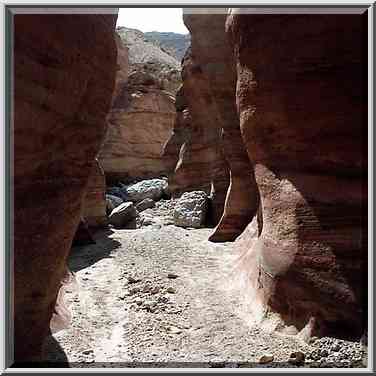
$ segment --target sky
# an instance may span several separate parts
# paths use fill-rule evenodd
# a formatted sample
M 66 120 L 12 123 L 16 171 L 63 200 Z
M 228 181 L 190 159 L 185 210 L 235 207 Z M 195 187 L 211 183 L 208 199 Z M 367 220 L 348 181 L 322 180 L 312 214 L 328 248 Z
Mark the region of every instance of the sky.
M 184 34 L 189 33 L 183 22 L 182 17 L 182 8 L 120 8 L 117 22 L 117 26 L 123 26 L 140 30 L 143 32 L 155 31 L 166 32 L 172 32 Z

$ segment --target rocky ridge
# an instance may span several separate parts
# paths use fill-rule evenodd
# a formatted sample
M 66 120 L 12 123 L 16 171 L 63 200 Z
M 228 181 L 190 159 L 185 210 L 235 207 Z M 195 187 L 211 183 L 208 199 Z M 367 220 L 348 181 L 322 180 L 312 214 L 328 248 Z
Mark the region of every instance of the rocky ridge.
M 164 49 L 170 54 L 172 54 L 180 62 L 184 56 L 184 55 L 190 44 L 190 34 L 182 34 L 170 32 L 160 32 L 155 31 L 151 32 L 145 32 L 144 34 L 147 39 L 152 41 Z

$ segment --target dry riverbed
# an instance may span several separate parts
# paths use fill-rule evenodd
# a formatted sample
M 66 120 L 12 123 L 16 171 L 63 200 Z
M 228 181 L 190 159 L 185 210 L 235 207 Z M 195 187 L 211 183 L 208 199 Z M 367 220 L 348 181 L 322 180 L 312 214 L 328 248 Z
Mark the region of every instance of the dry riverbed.
M 302 352 L 306 358 L 303 367 L 322 367 L 326 366 L 349 367 L 361 366 L 361 347 L 359 343 L 326 339 L 322 339 L 308 345 L 297 338 L 268 333 L 256 326 L 247 325 L 239 293 L 231 283 L 235 256 L 230 243 L 216 244 L 206 241 L 211 229 L 183 229 L 161 221 L 157 224 L 134 230 L 107 230 L 96 233 L 96 245 L 73 248 L 68 265 L 75 275 L 76 282 L 67 286 L 67 300 L 73 315 L 71 326 L 58 332 L 46 342 L 46 360 L 50 362 L 68 361 L 71 367 L 286 367 L 297 367 L 288 361 L 292 352 Z M 267 364 L 259 364 L 262 356 Z M 62 356 L 64 350 L 67 360 Z

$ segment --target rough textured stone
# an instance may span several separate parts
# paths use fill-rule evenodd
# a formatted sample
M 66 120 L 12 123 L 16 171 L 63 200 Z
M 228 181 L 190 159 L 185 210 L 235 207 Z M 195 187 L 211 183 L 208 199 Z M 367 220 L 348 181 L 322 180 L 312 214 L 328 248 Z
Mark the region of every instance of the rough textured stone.
M 129 76 L 129 80 L 118 92 L 117 96 L 113 100 L 113 105 L 108 118 L 109 126 L 105 141 L 99 156 L 106 174 L 107 183 L 134 178 L 156 177 L 166 172 L 162 157 L 163 145 L 171 134 L 175 117 L 174 97 L 159 87 L 153 77 L 145 73 L 136 72 Z
M 140 72 L 150 74 L 161 88 L 171 93 L 175 93 L 181 82 L 180 71 L 180 62 L 171 54 L 166 51 L 159 45 L 145 37 L 145 34 L 139 30 L 123 27 L 118 27 L 117 32 L 120 36 L 123 42 L 129 49 L 129 54 L 130 72 Z
M 42 343 L 49 330 L 49 324 L 65 268 L 65 262 L 80 218 L 81 206 L 88 178 L 105 130 L 105 117 L 109 109 L 115 76 L 116 54 L 114 35 L 116 15 L 26 15 L 16 14 L 14 18 L 14 121 L 13 135 L 14 155 L 13 183 L 14 201 L 14 355 L 16 361 L 38 360 L 40 356 Z
M 223 9 L 223 14 L 214 14 L 209 11 L 202 10 L 203 14 L 196 15 L 192 14 L 183 14 L 184 22 L 191 33 L 192 54 L 196 57 L 198 63 L 209 83 L 209 90 L 212 95 L 216 115 L 215 120 L 222 131 L 224 154 L 230 170 L 230 183 L 227 193 L 224 211 L 221 219 L 210 238 L 211 241 L 232 241 L 242 232 L 255 214 L 258 206 L 258 192 L 254 177 L 254 172 L 241 136 L 235 98 L 236 86 L 236 67 L 232 48 L 225 33 L 225 25 L 227 9 Z
M 137 183 L 131 185 L 126 188 L 127 197 L 128 201 L 139 202 L 143 200 L 149 198 L 155 201 L 160 199 L 166 192 L 168 188 L 168 182 L 163 179 L 151 179 L 147 180 L 144 180 Z
M 109 215 L 112 211 L 114 209 L 123 203 L 124 201 L 123 199 L 117 196 L 109 194 L 106 194 L 106 210 Z
M 127 201 L 128 199 L 126 191 L 126 186 L 120 186 L 122 187 L 117 186 L 115 187 L 111 187 L 107 189 L 107 194 L 113 196 L 117 197 L 123 200 L 123 201 Z
M 217 226 L 210 238 L 213 241 L 233 241 L 245 228 L 257 211 L 258 203 L 258 193 L 253 170 L 241 137 L 235 99 L 236 75 L 233 53 L 225 32 L 226 14 L 212 14 L 208 11 L 201 14 L 190 14 L 184 11 L 184 21 L 191 34 L 191 49 L 187 51 L 182 63 L 183 90 L 181 94 L 182 100 L 177 101 L 177 116 L 173 134 L 165 148 L 166 157 L 179 150 L 179 159 L 170 179 L 173 194 L 189 189 L 201 189 L 209 193 L 213 187 L 213 199 L 212 203 L 213 219 Z M 231 171 L 231 179 L 228 172 Z
M 136 209 L 140 212 L 149 208 L 153 208 L 155 206 L 155 202 L 154 200 L 150 198 L 147 198 L 143 200 L 136 205 Z
M 132 29 L 118 28 L 117 40 L 118 44 L 118 70 L 116 89 L 114 93 L 112 109 L 108 118 L 109 125 L 105 141 L 101 149 L 99 158 L 106 174 L 106 180 L 108 184 L 116 184 L 120 181 L 129 181 L 135 178 L 151 178 L 167 173 L 166 167 L 162 158 L 163 145 L 171 134 L 175 117 L 174 93 L 180 84 L 180 64 L 176 59 L 162 51 L 158 46 L 145 40 L 142 32 Z
M 106 198 L 105 194 L 106 188 L 106 183 L 104 173 L 97 159 L 96 158 L 91 171 L 86 191 L 83 204 L 82 215 L 85 219 L 89 227 L 93 228 L 106 226 L 107 222 L 106 209 Z
M 134 206 L 132 202 L 125 202 L 120 205 L 113 210 L 109 216 L 109 222 L 114 226 L 117 228 L 121 228 L 125 226 L 125 225 L 133 220 L 137 217 L 138 213 Z
M 174 213 L 174 225 L 181 227 L 189 227 L 198 228 L 202 227 L 205 221 L 208 205 L 208 198 L 206 193 L 202 191 L 185 192 L 178 200 L 175 206 Z
M 79 224 L 74 235 L 73 241 L 72 242 L 72 246 L 80 246 L 92 244 L 95 244 L 95 241 L 93 237 L 92 233 L 89 228 L 89 226 L 86 220 L 82 217 L 81 218 Z
M 366 173 L 367 165 L 366 78 L 363 73 L 366 60 L 364 39 L 366 32 L 366 15 L 245 15 L 233 10 L 227 20 L 227 29 L 234 46 L 238 78 L 237 97 L 242 134 L 250 158 L 253 162 L 261 199 L 258 236 L 253 240 L 247 237 L 242 244 L 244 254 L 242 260 L 243 268 L 249 276 L 249 286 L 253 293 L 252 306 L 260 312 L 267 310 L 279 314 L 282 322 L 293 325 L 298 329 L 308 328 L 311 333 L 351 336 L 361 335 L 367 292 L 367 227 L 363 208 L 367 208 Z
M 169 179 L 171 192 L 173 197 L 180 197 L 183 192 L 195 190 L 205 191 L 208 195 L 215 191 L 215 197 L 213 197 L 213 219 L 216 224 L 222 215 L 225 198 L 229 182 L 229 173 L 227 163 L 224 158 L 221 140 L 221 130 L 215 117 L 216 111 L 208 81 L 196 61 L 189 47 L 182 62 L 182 72 L 183 84 L 177 94 L 176 101 L 176 116 L 173 133 L 164 147 L 165 162 L 170 170 Z M 171 167 L 171 163 L 175 158 L 175 162 Z

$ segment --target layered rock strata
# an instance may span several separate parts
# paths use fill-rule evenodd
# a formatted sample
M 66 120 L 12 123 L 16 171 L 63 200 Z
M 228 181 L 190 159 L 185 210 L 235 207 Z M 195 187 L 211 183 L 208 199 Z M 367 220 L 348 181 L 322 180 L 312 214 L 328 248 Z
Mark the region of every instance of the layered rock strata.
M 183 84 L 177 94 L 176 101 L 176 116 L 173 133 L 164 148 L 164 154 L 168 164 L 172 159 L 171 157 L 174 153 L 178 158 L 169 178 L 170 187 L 173 197 L 179 197 L 183 192 L 201 190 L 209 194 L 213 193 L 211 213 L 216 224 L 219 220 L 222 214 L 229 181 L 229 173 L 227 163 L 223 156 L 222 137 L 222 131 L 218 124 L 216 117 L 216 109 L 210 89 L 208 80 L 189 48 L 182 62 L 182 74 Z
M 141 70 L 132 72 L 127 79 L 118 78 L 111 111 L 108 117 L 108 129 L 105 140 L 99 155 L 100 162 L 105 172 L 107 184 L 114 184 L 120 181 L 127 181 L 136 178 L 145 178 L 158 176 L 167 173 L 162 156 L 163 145 L 170 135 L 172 131 L 175 115 L 174 95 L 164 90 L 158 81 L 153 75 Z M 124 50 L 122 53 L 123 59 L 118 61 L 120 68 L 118 75 L 124 75 L 125 68 L 121 69 L 123 62 L 127 68 L 127 61 Z
M 65 271 L 66 259 L 80 218 L 81 206 L 88 178 L 105 130 L 105 118 L 109 108 L 114 84 L 116 65 L 116 48 L 114 38 L 116 15 L 23 15 L 19 14 L 14 16 L 14 124 L 13 128 L 14 166 L 12 174 L 14 198 L 14 280 L 13 301 L 14 323 L 14 356 L 16 361 L 39 360 L 43 340 L 49 332 L 49 323 L 53 312 L 61 281 Z
M 191 14 L 188 8 L 184 12 L 184 21 L 191 34 L 191 46 L 182 62 L 183 94 L 186 104 L 177 114 L 174 137 L 166 148 L 167 153 L 173 152 L 178 139 L 185 137 L 186 141 L 180 149 L 179 160 L 172 178 L 174 185 L 185 191 L 193 181 L 194 188 L 206 191 L 213 185 L 215 191 L 214 206 L 216 228 L 210 237 L 210 241 L 233 241 L 245 228 L 257 211 L 258 203 L 258 192 L 254 177 L 253 170 L 241 137 L 235 99 L 236 75 L 233 53 L 225 32 L 225 8 L 222 14 L 213 14 L 208 10 L 203 9 L 201 14 Z
M 284 324 L 316 334 L 329 334 L 349 337 L 360 335 L 364 324 L 362 317 L 365 307 L 367 272 L 367 227 L 365 218 L 367 203 L 366 184 L 367 154 L 366 91 L 367 85 L 364 69 L 366 62 L 366 15 L 258 15 L 242 14 L 242 10 L 233 10 L 227 20 L 227 31 L 233 43 L 238 76 L 237 95 L 241 131 L 249 156 L 253 163 L 261 200 L 261 208 L 258 233 L 254 242 L 246 232 L 241 243 L 243 250 L 242 267 L 249 275 L 248 282 L 253 291 L 252 306 L 260 312 L 270 311 L 278 313 Z

